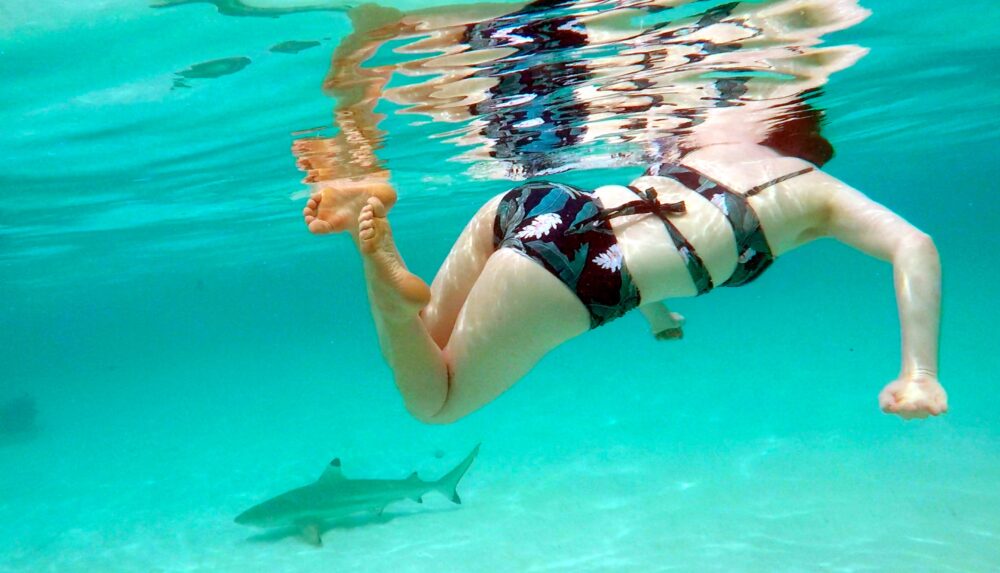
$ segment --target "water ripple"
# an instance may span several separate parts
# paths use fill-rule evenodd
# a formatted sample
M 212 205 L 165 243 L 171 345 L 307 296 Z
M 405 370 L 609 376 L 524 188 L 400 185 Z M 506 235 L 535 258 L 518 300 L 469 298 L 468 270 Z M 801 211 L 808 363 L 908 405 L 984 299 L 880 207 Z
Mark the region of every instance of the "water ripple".
M 571 170 L 646 165 L 720 141 L 751 140 L 821 164 L 831 157 L 832 147 L 818 132 L 823 113 L 809 103 L 833 73 L 852 66 L 867 50 L 857 46 L 819 47 L 823 35 L 855 26 L 870 13 L 851 0 L 820 3 L 784 0 L 747 4 L 712 2 L 684 3 L 668 7 L 652 0 L 532 3 L 519 10 L 484 8 L 446 15 L 438 11 L 404 14 L 387 8 L 363 7 L 350 12 L 357 31 L 340 44 L 324 86 L 338 100 L 334 111 L 340 134 L 299 139 L 295 150 L 309 182 L 355 176 L 386 168 L 379 154 L 388 134 L 379 125 L 386 117 L 375 110 L 381 101 L 398 105 L 397 114 L 422 116 L 409 127 L 426 127 L 418 136 L 459 147 L 447 160 L 470 164 L 466 173 L 479 178 L 521 179 Z

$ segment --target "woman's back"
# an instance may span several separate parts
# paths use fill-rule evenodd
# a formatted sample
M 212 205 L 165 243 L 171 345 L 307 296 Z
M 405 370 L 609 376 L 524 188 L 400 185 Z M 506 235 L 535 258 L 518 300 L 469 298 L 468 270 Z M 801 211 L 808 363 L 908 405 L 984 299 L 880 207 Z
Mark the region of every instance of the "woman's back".
M 753 144 L 727 144 L 710 146 L 691 153 L 676 163 L 667 163 L 651 168 L 647 175 L 635 179 L 627 186 L 611 185 L 598 188 L 595 192 L 606 208 L 613 209 L 635 200 L 637 191 L 654 190 L 661 204 L 683 204 L 684 213 L 669 215 L 665 221 L 648 215 L 619 216 L 612 223 L 626 261 L 641 291 L 647 293 L 650 300 L 702 294 L 719 285 L 738 286 L 752 280 L 767 268 L 773 258 L 818 236 L 830 197 L 841 184 L 816 170 L 813 165 L 800 159 L 785 157 L 766 147 Z
M 760 191 L 746 198 L 759 219 L 773 254 L 779 256 L 815 238 L 814 232 L 825 216 L 831 195 L 846 185 L 816 169 L 801 173 L 814 165 L 796 157 L 788 157 L 762 145 L 736 143 L 706 147 L 692 152 L 684 157 L 684 163 L 738 193 L 743 193 L 756 188 Z M 800 174 L 761 189 L 762 185 L 796 173 Z

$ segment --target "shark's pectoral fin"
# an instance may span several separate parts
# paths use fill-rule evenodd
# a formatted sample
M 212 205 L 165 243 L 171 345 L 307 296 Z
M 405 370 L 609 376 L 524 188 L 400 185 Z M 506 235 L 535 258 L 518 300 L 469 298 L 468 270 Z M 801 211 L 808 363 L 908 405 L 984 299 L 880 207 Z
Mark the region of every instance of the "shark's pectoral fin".
M 309 543 L 311 545 L 318 547 L 322 546 L 322 541 L 320 528 L 320 524 L 315 522 L 310 522 L 306 523 L 300 524 L 300 533 L 305 542 Z

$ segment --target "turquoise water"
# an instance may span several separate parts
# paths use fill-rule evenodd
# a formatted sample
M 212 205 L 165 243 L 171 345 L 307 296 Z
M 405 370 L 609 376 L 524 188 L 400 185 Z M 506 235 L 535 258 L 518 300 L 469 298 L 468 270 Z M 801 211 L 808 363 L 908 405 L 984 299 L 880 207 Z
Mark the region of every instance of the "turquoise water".
M 350 29 L 342 11 L 313 11 L 268 18 L 225 16 L 204 2 L 159 9 L 126 2 L 0 2 L 0 325 L 0 401 L 29 394 L 38 408 L 38 428 L 0 440 L 0 571 L 598 571 L 1000 571 L 1000 426 L 996 397 L 999 241 L 993 231 L 1000 212 L 992 196 L 998 176 L 997 7 L 987 0 L 918 9 L 900 0 L 867 0 L 872 16 L 831 39 L 872 50 L 857 65 L 834 75 L 815 104 L 828 110 L 824 132 L 838 150 L 826 170 L 896 210 L 936 239 L 945 269 L 940 378 L 950 393 L 951 412 L 941 419 L 906 423 L 878 412 L 876 395 L 898 368 L 898 335 L 890 267 L 827 241 L 788 255 L 755 284 L 674 304 L 689 319 L 683 342 L 656 342 L 633 314 L 562 346 L 498 401 L 456 424 L 432 428 L 408 418 L 378 352 L 357 257 L 347 240 L 311 237 L 301 228 L 302 186 L 289 148 L 297 130 L 329 125 L 332 103 L 319 89 L 335 45 Z M 461 485 L 462 507 L 430 494 L 423 506 L 403 501 L 382 515 L 333 528 L 318 551 L 292 536 L 262 534 L 231 522 L 236 513 L 269 496 L 315 479 L 329 459 L 340 456 L 349 477 L 437 477 L 480 441 L 482 453 Z M 429 280 L 470 214 L 508 183 L 467 179 L 442 146 L 414 146 L 418 131 L 392 116 L 386 148 L 402 197 L 394 212 L 397 241 L 413 270 Z M 315 43 L 294 54 L 269 49 L 287 41 Z M 211 70 L 234 72 L 209 79 L 198 64 L 226 59 Z M 598 186 L 612 176 L 599 171 L 575 176 Z

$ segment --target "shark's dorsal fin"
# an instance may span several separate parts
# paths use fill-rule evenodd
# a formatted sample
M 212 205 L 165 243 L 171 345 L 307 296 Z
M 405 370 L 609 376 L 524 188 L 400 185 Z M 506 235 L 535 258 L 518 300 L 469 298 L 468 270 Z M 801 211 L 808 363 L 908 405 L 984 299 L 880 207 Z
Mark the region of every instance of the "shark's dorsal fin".
M 346 479 L 343 474 L 341 466 L 341 462 L 339 458 L 336 458 L 332 460 L 318 480 L 318 482 L 327 482 L 340 481 Z

